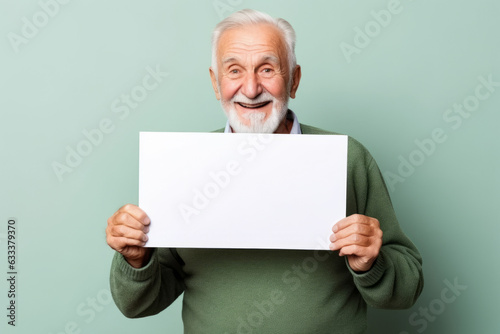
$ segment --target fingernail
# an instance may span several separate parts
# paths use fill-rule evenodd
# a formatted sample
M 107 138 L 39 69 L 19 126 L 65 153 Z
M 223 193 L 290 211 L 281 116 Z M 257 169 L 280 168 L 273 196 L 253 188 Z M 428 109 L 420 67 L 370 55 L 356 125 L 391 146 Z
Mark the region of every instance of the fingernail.
M 332 230 L 334 233 L 338 231 L 338 226 L 336 225 L 334 225 L 332 229 Z

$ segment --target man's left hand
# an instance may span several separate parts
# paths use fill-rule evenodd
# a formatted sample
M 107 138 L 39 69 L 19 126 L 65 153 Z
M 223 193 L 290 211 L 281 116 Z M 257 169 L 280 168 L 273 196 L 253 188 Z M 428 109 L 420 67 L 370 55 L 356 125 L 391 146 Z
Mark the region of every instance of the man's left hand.
M 355 214 L 342 219 L 335 224 L 332 229 L 333 233 L 330 238 L 331 243 L 329 248 L 333 251 L 339 250 L 339 255 L 343 256 L 347 255 L 349 265 L 355 272 L 364 272 L 369 270 L 372 266 L 379 254 L 380 249 L 382 245 L 382 238 L 383 234 L 378 220 L 370 217 L 358 214 Z

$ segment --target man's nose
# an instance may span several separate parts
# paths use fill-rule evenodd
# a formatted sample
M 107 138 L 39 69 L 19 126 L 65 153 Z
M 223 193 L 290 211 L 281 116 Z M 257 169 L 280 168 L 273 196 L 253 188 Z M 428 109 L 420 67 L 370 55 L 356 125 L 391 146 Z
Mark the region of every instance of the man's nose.
M 262 93 L 263 90 L 258 75 L 254 73 L 248 73 L 245 77 L 242 86 L 241 91 L 247 98 L 251 99 L 255 98 Z

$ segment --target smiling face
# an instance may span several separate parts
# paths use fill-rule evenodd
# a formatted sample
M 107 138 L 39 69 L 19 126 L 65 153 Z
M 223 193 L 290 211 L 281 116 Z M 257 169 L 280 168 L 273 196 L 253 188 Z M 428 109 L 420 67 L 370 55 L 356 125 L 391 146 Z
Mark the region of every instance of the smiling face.
M 255 24 L 231 29 L 226 31 L 220 36 L 217 53 L 217 63 L 218 73 L 210 69 L 211 78 L 217 99 L 221 100 L 222 106 L 234 132 L 259 132 L 263 133 L 286 132 L 289 126 L 286 122 L 286 113 L 288 109 L 288 97 L 294 98 L 300 78 L 300 69 L 298 65 L 294 72 L 293 80 L 290 80 L 290 76 L 285 42 L 279 30 L 270 24 Z

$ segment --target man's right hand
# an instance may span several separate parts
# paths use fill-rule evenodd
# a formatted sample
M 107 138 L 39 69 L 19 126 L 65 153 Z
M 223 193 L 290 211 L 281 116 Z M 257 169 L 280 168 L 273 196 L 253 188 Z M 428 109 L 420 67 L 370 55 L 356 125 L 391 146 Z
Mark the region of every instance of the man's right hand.
M 144 211 L 137 206 L 132 204 L 126 204 L 117 211 L 107 220 L 106 237 L 107 242 L 110 247 L 123 255 L 129 264 L 135 268 L 139 268 L 145 265 L 149 260 L 151 252 L 151 248 L 145 248 L 143 247 L 148 239 L 147 234 L 149 230 L 150 219 Z

